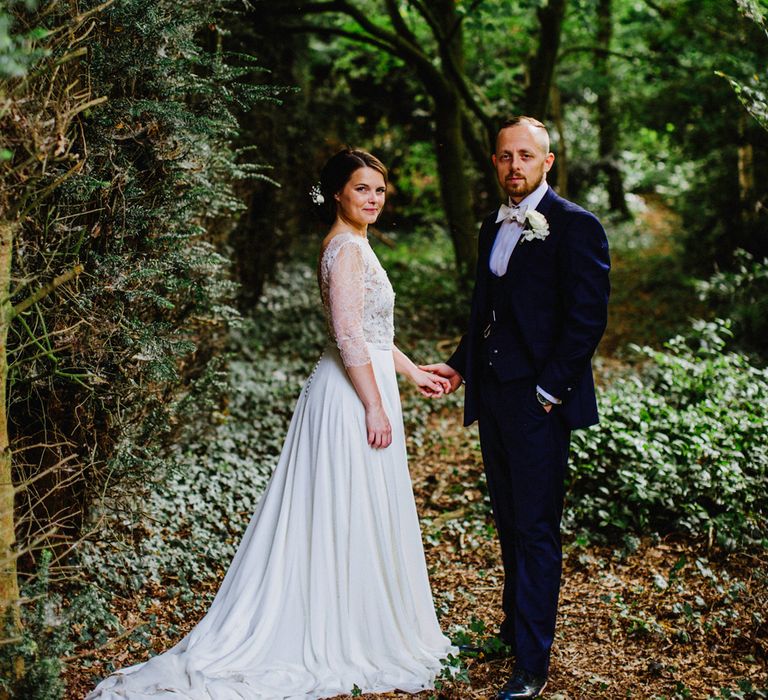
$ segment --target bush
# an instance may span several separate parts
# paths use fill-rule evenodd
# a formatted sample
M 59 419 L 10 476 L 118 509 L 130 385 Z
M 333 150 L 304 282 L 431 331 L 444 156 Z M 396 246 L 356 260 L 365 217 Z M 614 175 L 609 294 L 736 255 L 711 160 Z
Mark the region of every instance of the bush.
M 14 253 L 4 302 L 16 308 L 8 334 L 8 428 L 14 473 L 0 480 L 17 491 L 13 523 L 4 504 L 0 566 L 10 580 L 9 560 L 34 583 L 37 552 L 44 546 L 52 550 L 51 568 L 60 580 L 73 575 L 68 558 L 78 538 L 126 507 L 141 504 L 141 495 L 165 476 L 170 445 L 189 421 L 201 429 L 208 410 L 203 388 L 215 390 L 218 365 L 212 362 L 238 314 L 231 306 L 236 290 L 222 244 L 242 207 L 234 183 L 263 174 L 234 150 L 238 111 L 269 95 L 263 88 L 251 86 L 252 59 L 225 54 L 219 21 L 232 13 L 230 0 L 176 2 L 161 0 L 59 2 L 11 2 L 0 11 L 0 223 L 6 260 Z M 41 647 L 45 629 L 28 624 L 20 648 L 8 643 L 20 659 L 29 656 L 25 674 L 31 685 L 18 691 L 20 698 L 55 696 L 58 668 L 26 648 Z
M 61 605 L 61 597 L 49 591 L 49 572 L 52 556 L 50 551 L 45 550 L 41 553 L 36 579 L 23 590 L 23 595 L 31 604 L 22 607 L 23 628 L 19 631 L 15 627 L 13 621 L 9 619 L 10 626 L 4 642 L 0 647 L 0 696 L 4 692 L 15 698 L 27 700 L 58 700 L 64 692 L 64 684 L 60 677 L 63 664 L 61 658 L 73 648 L 69 638 L 69 627 L 65 620 Z M 21 663 L 24 672 L 19 676 L 12 671 L 13 667 L 19 668 Z
M 712 304 L 718 313 L 726 316 L 732 320 L 735 339 L 746 350 L 759 355 L 764 362 L 768 360 L 768 351 L 765 340 L 768 336 L 768 258 L 759 261 L 746 251 L 738 250 L 735 255 L 733 270 L 720 271 L 713 275 L 706 281 L 698 282 L 698 290 L 701 299 Z
M 727 321 L 696 321 L 688 338 L 678 336 L 667 343 L 664 351 L 635 347 L 644 362 L 600 392 L 601 423 L 593 429 L 574 433 L 566 524 L 613 534 L 629 531 L 666 533 L 679 530 L 727 546 L 758 542 L 768 546 L 768 494 L 765 487 L 768 471 L 768 371 L 754 367 L 744 355 L 725 351 L 725 338 L 731 335 Z
M 0 17 L 0 38 L 11 36 L 14 62 L 0 61 L 0 71 L 11 74 L 0 112 L 0 209 L 14 227 L 12 303 L 21 308 L 9 331 L 9 427 L 18 497 L 16 517 L 21 569 L 32 566 L 33 555 L 26 555 L 44 532 L 55 531 L 54 567 L 66 553 L 65 540 L 77 538 L 93 501 L 113 509 L 122 494 L 143 490 L 163 465 L 163 451 L 199 407 L 178 397 L 199 394 L 194 387 L 225 340 L 228 324 L 239 316 L 231 305 L 237 289 L 230 279 L 231 262 L 216 245 L 233 226 L 233 217 L 243 208 L 234 191 L 235 181 L 261 175 L 257 166 L 245 164 L 233 147 L 239 109 L 267 96 L 263 89 L 247 84 L 253 67 L 248 59 L 225 54 L 216 21 L 230 11 L 229 0 L 184 2 L 127 0 L 107 6 L 91 0 L 76 5 L 13 3 L 11 15 Z M 56 280 L 68 276 L 69 283 L 36 297 Z

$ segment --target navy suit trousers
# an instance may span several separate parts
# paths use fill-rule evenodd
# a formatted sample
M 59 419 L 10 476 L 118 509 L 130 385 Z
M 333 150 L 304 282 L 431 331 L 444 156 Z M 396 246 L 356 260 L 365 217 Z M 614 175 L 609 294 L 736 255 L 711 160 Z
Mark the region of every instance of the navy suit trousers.
M 557 405 L 548 414 L 536 399 L 535 379 L 528 378 L 502 382 L 487 368 L 482 373 L 478 387 L 480 396 L 479 427 L 481 448 L 493 511 L 501 546 L 505 577 L 503 595 L 504 620 L 500 632 L 501 638 L 515 649 L 517 665 L 535 674 L 547 676 L 550 652 L 553 643 L 562 566 L 560 527 L 563 506 L 565 473 L 567 466 L 570 432 Z

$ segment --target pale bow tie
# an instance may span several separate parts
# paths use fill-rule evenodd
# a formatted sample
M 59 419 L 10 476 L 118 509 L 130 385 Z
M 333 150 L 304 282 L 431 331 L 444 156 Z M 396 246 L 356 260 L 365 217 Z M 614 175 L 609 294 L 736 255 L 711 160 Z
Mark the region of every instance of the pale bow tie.
M 525 225 L 525 219 L 528 206 L 526 204 L 519 206 L 515 206 L 511 207 L 505 204 L 502 204 L 499 209 L 496 221 L 498 223 L 507 220 L 511 222 L 516 222 L 521 225 Z

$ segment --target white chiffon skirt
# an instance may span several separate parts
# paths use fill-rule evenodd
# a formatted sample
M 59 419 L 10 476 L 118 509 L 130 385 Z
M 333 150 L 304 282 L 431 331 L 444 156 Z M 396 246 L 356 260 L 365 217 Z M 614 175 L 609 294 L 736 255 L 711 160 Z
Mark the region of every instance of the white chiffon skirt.
M 376 450 L 367 445 L 363 407 L 334 348 L 328 348 L 302 389 L 277 465 L 209 612 L 179 644 L 146 662 L 122 670 L 102 681 L 86 700 L 277 700 L 326 698 L 351 693 L 355 688 L 372 693 L 397 689 L 412 693 L 431 688 L 444 658 L 454 650 L 439 628 L 434 610 L 408 468 L 400 402 L 391 349 L 369 344 L 374 371 L 394 435 L 390 447 Z

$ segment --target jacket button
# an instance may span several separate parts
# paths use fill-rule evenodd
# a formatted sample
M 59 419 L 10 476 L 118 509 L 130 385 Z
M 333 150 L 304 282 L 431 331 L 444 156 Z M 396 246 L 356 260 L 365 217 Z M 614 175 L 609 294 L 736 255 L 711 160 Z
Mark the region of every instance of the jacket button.
M 498 354 L 498 349 L 494 349 L 493 352 L 494 354 Z

